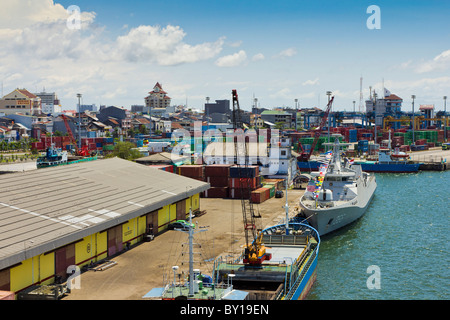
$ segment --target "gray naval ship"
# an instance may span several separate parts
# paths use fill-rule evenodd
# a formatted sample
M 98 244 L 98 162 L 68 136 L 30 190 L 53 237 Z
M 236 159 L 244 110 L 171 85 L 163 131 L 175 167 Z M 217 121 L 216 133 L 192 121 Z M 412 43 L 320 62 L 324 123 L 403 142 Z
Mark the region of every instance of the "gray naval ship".
M 322 236 L 345 226 L 358 219 L 364 214 L 372 199 L 377 186 L 375 176 L 362 171 L 361 166 L 352 164 L 349 160 L 341 157 L 341 147 L 349 145 L 341 143 L 336 138 L 335 143 L 325 144 L 333 146 L 333 151 L 322 161 L 323 165 L 319 171 L 311 173 L 312 177 L 303 196 L 301 197 L 300 202 L 301 211 L 300 216 L 307 219 L 310 225 Z

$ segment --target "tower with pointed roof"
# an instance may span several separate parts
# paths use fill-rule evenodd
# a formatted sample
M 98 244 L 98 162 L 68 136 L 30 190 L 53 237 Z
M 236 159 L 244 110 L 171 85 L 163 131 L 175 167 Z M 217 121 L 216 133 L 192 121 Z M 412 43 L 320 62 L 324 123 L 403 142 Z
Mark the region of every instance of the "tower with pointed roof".
M 153 88 L 153 89 L 145 99 L 145 105 L 148 109 L 148 107 L 153 108 L 166 108 L 170 106 L 171 102 L 171 98 L 167 96 L 167 92 L 164 91 L 161 84 L 158 81 Z

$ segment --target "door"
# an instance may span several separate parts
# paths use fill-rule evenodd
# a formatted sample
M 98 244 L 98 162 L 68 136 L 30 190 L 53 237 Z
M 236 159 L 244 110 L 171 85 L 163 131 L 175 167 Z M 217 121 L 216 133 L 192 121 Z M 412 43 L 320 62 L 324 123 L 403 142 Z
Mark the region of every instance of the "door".
M 75 244 L 72 244 L 65 246 L 56 250 L 55 253 L 55 275 L 60 277 L 65 280 L 67 277 L 67 268 L 72 265 L 75 265 Z
M 176 220 L 185 220 L 186 218 L 186 202 L 187 201 L 183 200 L 176 203 Z
M 123 247 L 122 242 L 122 225 L 121 225 L 108 229 L 108 256 L 111 256 L 121 251 Z

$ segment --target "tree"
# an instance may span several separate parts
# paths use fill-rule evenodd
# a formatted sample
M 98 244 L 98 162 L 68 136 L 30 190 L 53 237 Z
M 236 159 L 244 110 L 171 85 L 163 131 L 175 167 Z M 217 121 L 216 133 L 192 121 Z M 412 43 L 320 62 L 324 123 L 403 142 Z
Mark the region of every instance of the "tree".
M 114 147 L 113 151 L 110 155 L 110 157 L 117 157 L 128 160 L 133 160 L 138 158 L 142 156 L 141 155 L 139 151 L 135 149 L 136 147 L 133 143 L 129 142 L 118 142 Z

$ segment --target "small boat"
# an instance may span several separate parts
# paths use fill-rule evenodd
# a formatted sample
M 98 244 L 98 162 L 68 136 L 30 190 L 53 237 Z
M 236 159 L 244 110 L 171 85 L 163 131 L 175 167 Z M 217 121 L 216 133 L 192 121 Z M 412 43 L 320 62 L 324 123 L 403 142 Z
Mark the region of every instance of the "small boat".
M 52 143 L 50 147 L 46 149 L 46 154 L 37 158 L 37 163 L 36 161 L 37 168 L 39 168 L 55 166 L 67 163 L 68 159 L 68 156 L 67 151 L 64 151 L 60 148 L 55 148 L 55 147 L 54 143 L 53 145 Z
M 341 152 L 340 148 L 349 144 L 341 144 L 337 138 L 335 143 L 328 145 L 333 145 L 333 149 L 328 158 L 322 165 L 319 171 L 310 173 L 315 178 L 310 181 L 304 194 L 300 200 L 301 211 L 300 216 L 306 219 L 319 233 L 322 236 L 345 226 L 358 219 L 364 214 L 372 199 L 376 189 L 377 185 L 375 176 L 366 172 L 363 172 L 360 165 L 351 164 L 351 161 L 341 158 Z

